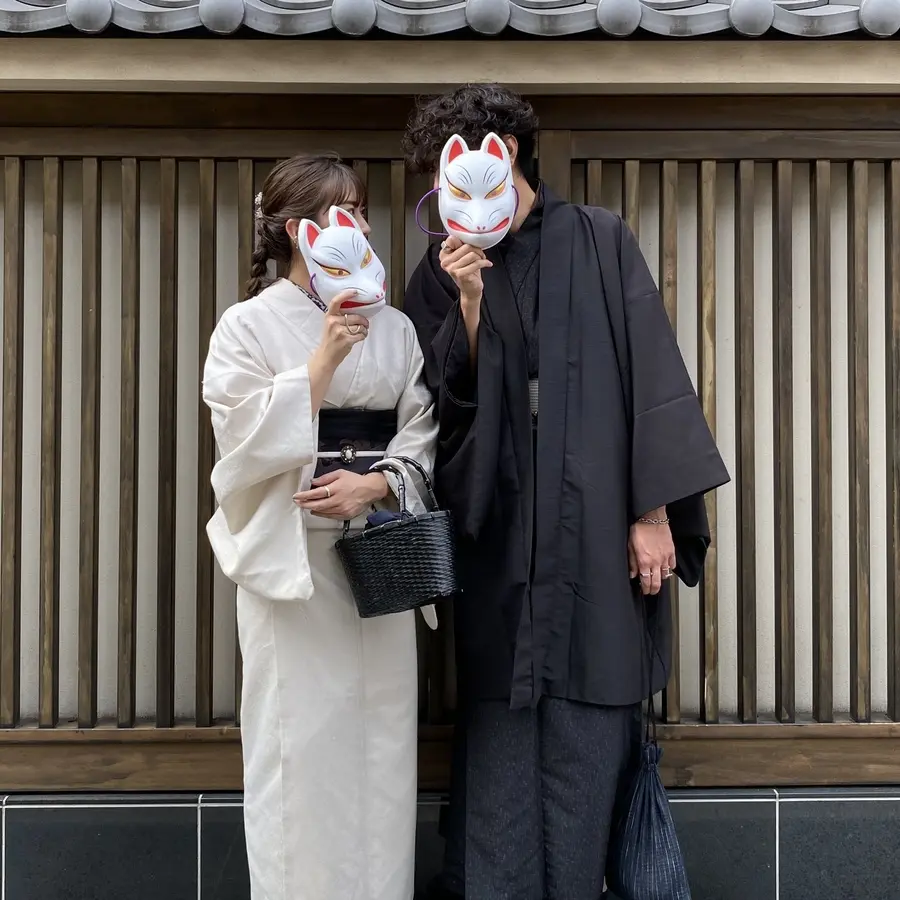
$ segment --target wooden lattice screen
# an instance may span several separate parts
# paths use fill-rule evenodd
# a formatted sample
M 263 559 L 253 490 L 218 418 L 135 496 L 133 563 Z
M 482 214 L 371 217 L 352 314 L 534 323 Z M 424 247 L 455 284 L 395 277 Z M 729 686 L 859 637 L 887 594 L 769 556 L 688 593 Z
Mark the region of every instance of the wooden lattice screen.
M 207 415 L 199 400 L 199 367 L 219 312 L 236 299 L 253 249 L 253 196 L 270 161 L 310 149 L 333 148 L 352 160 L 369 184 L 376 244 L 389 267 L 392 302 L 401 307 L 404 284 L 426 241 L 415 229 L 411 212 L 428 183 L 403 171 L 397 131 L 306 132 L 226 129 L 49 128 L 2 128 L 3 332 L 0 488 L 0 790 L 238 788 L 239 782 L 240 659 L 233 646 L 233 596 L 217 571 L 203 531 L 214 505 L 208 475 L 216 454 Z M 900 511 L 900 131 L 561 130 L 540 134 L 540 170 L 550 187 L 573 200 L 617 208 L 641 239 L 736 483 L 707 504 L 715 539 L 701 588 L 676 595 L 676 668 L 664 699 L 670 782 L 720 785 L 898 780 L 900 771 Z M 450 630 L 421 635 L 421 783 L 426 789 L 443 786 L 455 700 Z

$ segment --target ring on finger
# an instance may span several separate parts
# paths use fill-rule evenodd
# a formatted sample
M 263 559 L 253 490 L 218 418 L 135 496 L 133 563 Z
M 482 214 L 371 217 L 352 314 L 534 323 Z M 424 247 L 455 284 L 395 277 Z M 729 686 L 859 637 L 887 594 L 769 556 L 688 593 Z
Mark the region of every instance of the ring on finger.
M 330 499 L 331 497 L 331 492 L 330 487 L 326 486 L 325 485 L 324 489 L 326 493 L 326 499 Z
M 640 575 L 641 578 L 650 578 L 652 574 L 651 572 L 641 572 Z

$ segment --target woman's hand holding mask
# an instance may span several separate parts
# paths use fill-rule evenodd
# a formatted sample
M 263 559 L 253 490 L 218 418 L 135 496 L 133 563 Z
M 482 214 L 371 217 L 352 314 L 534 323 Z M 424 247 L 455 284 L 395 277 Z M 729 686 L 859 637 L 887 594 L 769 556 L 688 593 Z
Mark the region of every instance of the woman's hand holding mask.
M 348 356 L 354 345 L 365 340 L 368 334 L 369 320 L 361 316 L 344 313 L 341 309 L 341 305 L 351 300 L 356 296 L 356 291 L 348 290 L 336 295 L 329 305 L 326 313 L 320 343 L 310 359 L 308 365 L 312 413 L 314 419 L 318 413 L 337 367 Z

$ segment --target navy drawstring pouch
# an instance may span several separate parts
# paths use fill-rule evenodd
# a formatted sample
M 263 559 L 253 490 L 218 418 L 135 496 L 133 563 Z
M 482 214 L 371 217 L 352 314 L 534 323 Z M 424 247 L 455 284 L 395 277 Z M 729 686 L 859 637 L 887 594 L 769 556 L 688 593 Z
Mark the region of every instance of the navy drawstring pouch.
M 607 859 L 607 885 L 619 900 L 691 900 L 685 863 L 677 837 L 666 790 L 663 785 L 659 768 L 662 751 L 658 743 L 652 692 L 648 702 L 647 719 L 639 766 L 615 818 Z M 651 665 L 655 648 L 651 635 Z

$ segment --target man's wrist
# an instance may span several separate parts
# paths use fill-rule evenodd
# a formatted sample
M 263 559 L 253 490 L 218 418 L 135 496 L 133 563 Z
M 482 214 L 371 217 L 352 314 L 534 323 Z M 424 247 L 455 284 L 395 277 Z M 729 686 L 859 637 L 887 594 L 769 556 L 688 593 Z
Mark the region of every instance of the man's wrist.
M 669 524 L 669 519 L 666 512 L 666 507 L 662 506 L 648 512 L 638 517 L 637 522 L 642 524 L 657 525 L 665 525 Z

